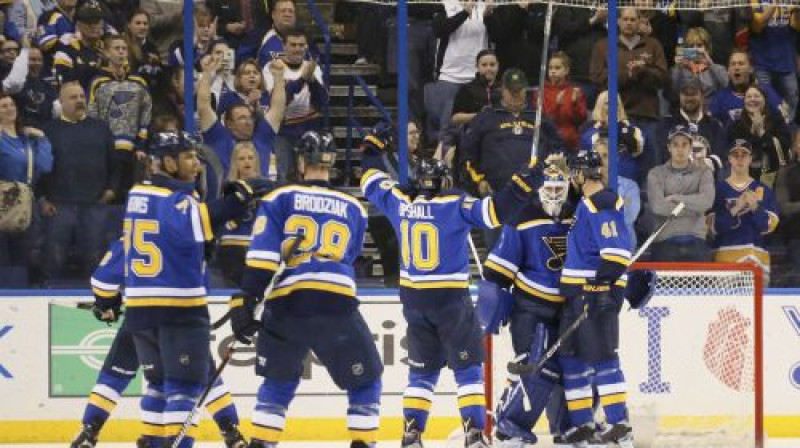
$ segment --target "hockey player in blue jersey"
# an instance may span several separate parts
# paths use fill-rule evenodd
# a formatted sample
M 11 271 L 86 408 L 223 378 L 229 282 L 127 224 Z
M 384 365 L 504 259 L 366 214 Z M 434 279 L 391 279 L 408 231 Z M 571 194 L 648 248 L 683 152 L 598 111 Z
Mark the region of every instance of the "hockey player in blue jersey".
M 485 395 L 482 365 L 485 357 L 481 330 L 476 319 L 469 293 L 468 235 L 472 228 L 494 228 L 514 214 L 522 203 L 515 200 L 522 197 L 526 203 L 532 190 L 527 177 L 514 175 L 506 188 L 493 197 L 477 199 L 457 190 L 441 191 L 445 180 L 443 163 L 424 159 L 415 164 L 414 191 L 402 190 L 386 173 L 370 169 L 362 176 L 361 187 L 366 198 L 388 217 L 400 240 L 400 297 L 408 326 L 406 336 L 408 343 L 409 383 L 403 396 L 405 427 L 402 446 L 419 448 L 441 369 L 446 365 L 453 370 L 458 389 L 458 403 L 466 436 L 466 447 L 479 448 L 488 446 L 483 434 L 486 422 Z M 503 204 L 496 208 L 494 199 Z
M 486 280 L 497 286 L 479 288 L 479 310 L 484 302 L 491 304 L 491 309 L 501 305 L 493 300 L 504 296 L 505 301 L 512 300 L 508 315 L 497 315 L 495 319 L 509 321 L 514 352 L 518 360 L 527 359 L 527 363 L 535 363 L 558 337 L 559 319 L 564 298 L 559 292 L 559 282 L 566 252 L 566 241 L 574 206 L 567 201 L 569 187 L 567 167 L 563 157 L 552 157 L 545 165 L 537 199 L 527 206 L 516 218 L 517 223 L 504 226 L 499 240 L 484 263 Z M 531 430 L 546 407 L 555 446 L 564 446 L 561 434 L 565 429 L 561 425 L 566 419 L 564 397 L 561 381 L 561 370 L 556 359 L 552 359 L 539 373 L 509 377 L 511 382 L 502 393 L 496 412 L 496 448 L 523 448 L 525 444 L 534 444 L 538 440 Z M 509 293 L 513 286 L 513 298 L 508 297 Z M 496 327 L 499 322 L 489 324 Z
M 82 420 L 83 428 L 72 442 L 69 448 L 92 448 L 96 445 L 99 434 L 122 395 L 135 376 L 139 366 L 132 337 L 123 320 L 112 343 L 91 393 Z M 220 430 L 227 448 L 246 448 L 246 441 L 238 429 L 239 420 L 237 411 L 229 391 L 219 377 L 204 404 Z M 124 260 L 124 251 L 119 246 L 114 250 L 108 251 L 92 275 L 91 282 L 93 292 L 98 299 L 109 298 L 121 304 L 121 299 L 116 297 L 124 280 L 124 271 L 120 268 Z M 147 395 L 159 394 L 157 390 L 148 387 Z M 120 310 L 114 309 L 114 318 L 118 318 L 121 314 Z M 101 318 L 101 310 L 95 309 L 96 314 Z
M 298 169 L 304 180 L 301 184 L 280 187 L 263 198 L 257 215 L 242 281 L 242 292 L 231 297 L 231 326 L 238 340 L 247 343 L 258 330 L 256 374 L 265 378 L 258 391 L 256 407 L 252 418 L 254 434 L 249 448 L 272 448 L 277 446 L 285 424 L 285 415 L 299 384 L 307 354 L 311 350 L 327 369 L 335 384 L 348 394 L 347 423 L 351 438 L 351 448 L 370 448 L 375 446 L 379 422 L 382 364 L 370 330 L 358 309 L 353 263 L 362 249 L 368 213 L 356 198 L 332 189 L 329 182 L 330 171 L 335 160 L 332 135 L 308 130 L 297 143 Z M 253 313 L 282 260 L 286 267 L 267 296 L 260 323 L 254 319 Z M 297 238 L 301 238 L 294 253 L 287 253 Z
M 150 392 L 142 399 L 143 435 L 138 442 L 141 447 L 160 447 L 171 444 L 195 405 L 208 380 L 210 333 L 209 316 L 206 304 L 207 285 L 206 254 L 213 239 L 213 228 L 243 213 L 252 200 L 253 190 L 241 181 L 228 187 L 224 198 L 209 205 L 198 202 L 194 188 L 200 167 L 195 140 L 186 134 L 170 132 L 157 134 L 150 145 L 153 176 L 150 181 L 134 186 L 129 193 L 123 224 L 123 239 L 112 245 L 111 254 L 123 252 L 115 274 L 124 278 L 120 285 L 96 296 L 95 307 L 98 318 L 107 321 L 116 321 L 121 304 L 121 295 L 111 293 L 124 289 L 126 312 L 125 326 L 130 333 Z M 180 444 L 181 448 L 193 446 L 193 427 Z
M 568 235 L 566 256 L 560 283 L 560 292 L 566 299 L 561 321 L 561 332 L 586 310 L 588 316 L 573 335 L 564 342 L 559 353 L 559 361 L 562 367 L 569 420 L 572 426 L 565 434 L 565 440 L 570 443 L 584 443 L 595 436 L 596 426 L 593 419 L 593 385 L 597 390 L 600 404 L 603 408 L 607 424 L 596 434 L 603 443 L 615 442 L 622 447 L 632 447 L 632 436 L 628 416 L 625 381 L 617 352 L 619 336 L 619 316 L 627 277 L 625 273 L 631 257 L 631 240 L 624 222 L 623 199 L 603 185 L 603 164 L 600 155 L 592 150 L 577 158 L 572 182 L 582 190 L 582 197 L 576 208 L 573 225 Z

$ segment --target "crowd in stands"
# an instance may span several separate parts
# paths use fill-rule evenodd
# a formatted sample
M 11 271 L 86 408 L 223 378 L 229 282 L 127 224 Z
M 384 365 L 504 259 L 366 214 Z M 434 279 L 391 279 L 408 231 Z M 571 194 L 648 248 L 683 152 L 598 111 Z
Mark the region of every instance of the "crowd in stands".
M 530 156 L 534 135 L 538 154 L 618 151 L 618 187 L 626 203 L 626 222 L 640 241 L 665 220 L 679 201 L 687 206 L 648 254 L 653 261 L 725 261 L 749 259 L 764 267 L 774 285 L 800 287 L 800 217 L 800 115 L 797 111 L 800 64 L 800 7 L 761 5 L 700 11 L 657 10 L 653 0 L 636 0 L 637 8 L 621 8 L 618 17 L 618 149 L 606 146 L 609 127 L 607 9 L 556 6 L 549 41 L 545 41 L 546 5 L 525 0 L 502 2 L 447 1 L 409 4 L 407 66 L 397 67 L 395 9 L 389 4 L 335 2 L 335 7 L 354 10 L 358 56 L 355 64 L 378 63 L 384 84 L 401 69 L 408 71 L 411 157 L 437 157 L 448 161 L 457 185 L 479 196 L 498 189 Z M 197 189 L 207 198 L 217 197 L 225 180 L 260 176 L 278 182 L 295 180 L 294 142 L 308 129 L 321 129 L 330 94 L 309 24 L 299 23 L 294 0 L 211 0 L 196 3 L 194 18 L 194 67 L 184 67 L 181 2 L 161 0 L 14 0 L 0 4 L 0 181 L 30 182 L 35 188 L 34 220 L 25 232 L 0 233 L 0 287 L 84 286 L 109 241 L 119 235 L 127 190 L 146 176 L 148 134 L 184 128 L 184 70 L 195 73 L 196 123 L 206 169 Z M 390 122 L 375 127 L 361 146 L 362 165 L 341 178 L 355 180 L 363 167 L 381 167 L 396 175 L 402 162 L 392 150 L 397 137 Z M 246 246 L 247 223 L 238 223 L 221 235 L 219 259 L 228 285 L 238 274 L 225 259 Z M 369 222 L 381 253 L 390 252 L 392 233 L 379 216 Z M 396 254 L 387 253 L 383 264 L 387 286 L 397 282 Z M 784 271 L 770 272 L 770 252 L 783 259 Z M 540 60 L 543 46 L 549 49 L 543 73 Z M 540 100 L 544 113 L 538 130 L 536 112 Z M 485 232 L 485 244 L 491 245 L 498 233 Z

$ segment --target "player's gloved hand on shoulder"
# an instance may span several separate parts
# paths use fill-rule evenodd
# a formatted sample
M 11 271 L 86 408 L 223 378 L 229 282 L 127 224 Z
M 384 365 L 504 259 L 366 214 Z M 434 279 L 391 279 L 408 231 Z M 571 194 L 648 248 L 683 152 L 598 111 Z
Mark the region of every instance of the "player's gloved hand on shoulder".
M 95 296 L 95 302 L 92 308 L 92 312 L 97 320 L 109 323 L 118 321 L 122 313 L 121 308 L 123 303 L 121 294 L 117 293 L 113 298 L 106 298 L 98 296 Z
M 233 333 L 237 340 L 245 344 L 251 344 L 253 336 L 260 327 L 261 323 L 254 318 L 254 313 L 257 303 L 257 298 L 241 292 L 232 295 L 230 302 L 230 320 Z

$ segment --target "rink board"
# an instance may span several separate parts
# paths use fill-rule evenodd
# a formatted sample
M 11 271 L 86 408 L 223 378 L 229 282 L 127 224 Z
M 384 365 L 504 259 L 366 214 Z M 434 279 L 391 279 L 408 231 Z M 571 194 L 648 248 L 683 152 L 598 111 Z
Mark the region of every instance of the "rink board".
M 30 296 L 20 292 L 0 298 L 0 443 L 62 441 L 72 436 L 115 329 L 95 321 L 89 312 L 63 305 L 89 299 L 87 294 Z M 745 371 L 737 377 L 737 363 L 722 369 L 715 359 L 704 358 L 710 351 L 735 360 L 743 351 L 715 345 L 714 322 L 720 320 L 720 309 L 747 306 L 718 300 L 702 306 L 693 299 L 678 303 L 654 303 L 649 312 L 622 311 L 622 361 L 628 382 L 629 399 L 634 409 L 642 405 L 666 419 L 692 418 L 696 414 L 726 419 L 726 413 L 751 412 L 750 395 L 735 390 L 748 388 Z M 800 437 L 800 291 L 775 290 L 764 299 L 764 341 L 765 429 L 771 437 Z M 403 318 L 395 290 L 373 290 L 361 292 L 362 308 L 384 362 L 381 439 L 399 437 L 403 394 L 407 373 Z M 347 437 L 343 416 L 346 408 L 346 396 L 333 385 L 323 368 L 313 359 L 309 359 L 298 395 L 292 405 L 285 439 L 295 440 L 327 438 L 342 439 Z M 251 412 L 259 380 L 253 373 L 254 350 L 246 348 L 239 351 L 223 375 L 245 420 Z M 430 438 L 445 437 L 459 426 L 454 383 L 450 372 L 444 372 L 437 391 L 429 433 Z M 133 440 L 138 432 L 138 394 L 143 388 L 138 377 L 116 410 L 104 433 L 104 440 Z M 213 353 L 217 357 L 230 339 L 227 325 L 212 335 Z M 210 297 L 212 318 L 221 316 L 226 311 L 225 295 Z M 216 437 L 216 431 L 206 420 L 203 425 L 203 437 Z M 494 360 L 504 365 L 507 353 L 502 348 Z M 502 367 L 497 368 L 496 384 L 502 385 Z M 664 338 L 664 334 L 680 333 L 682 338 Z M 495 344 L 503 348 L 505 337 Z M 742 310 L 745 321 L 750 311 Z

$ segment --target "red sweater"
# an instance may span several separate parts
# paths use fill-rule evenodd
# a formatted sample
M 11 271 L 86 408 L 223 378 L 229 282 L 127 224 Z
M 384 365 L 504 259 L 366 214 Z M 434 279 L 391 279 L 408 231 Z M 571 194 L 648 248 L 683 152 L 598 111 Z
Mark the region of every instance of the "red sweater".
M 587 109 L 585 96 L 580 88 L 568 81 L 555 84 L 547 80 L 544 87 L 544 115 L 552 121 L 569 148 L 574 151 L 579 147 L 580 135 L 578 130 L 587 118 Z M 533 99 L 534 107 L 539 99 L 535 91 Z

